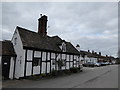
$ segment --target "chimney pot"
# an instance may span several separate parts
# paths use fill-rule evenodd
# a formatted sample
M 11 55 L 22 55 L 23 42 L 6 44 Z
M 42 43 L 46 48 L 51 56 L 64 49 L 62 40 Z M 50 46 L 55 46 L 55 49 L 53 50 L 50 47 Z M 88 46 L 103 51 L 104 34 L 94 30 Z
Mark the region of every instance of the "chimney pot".
M 42 36 L 46 36 L 47 34 L 47 16 L 43 15 L 43 17 L 41 13 L 40 15 L 42 16 L 38 19 L 38 33 Z
M 90 52 L 90 50 L 87 51 Z
M 76 46 L 76 48 L 79 52 L 80 51 L 80 47 L 78 43 Z

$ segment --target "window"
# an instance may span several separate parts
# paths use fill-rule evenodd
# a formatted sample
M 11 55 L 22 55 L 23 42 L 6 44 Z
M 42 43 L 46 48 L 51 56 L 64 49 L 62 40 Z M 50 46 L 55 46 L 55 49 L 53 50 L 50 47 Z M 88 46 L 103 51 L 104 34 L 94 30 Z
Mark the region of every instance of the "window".
M 34 58 L 33 62 L 33 66 L 39 66 L 40 64 L 41 58 Z
M 62 43 L 62 44 L 59 45 L 59 48 L 64 52 L 66 52 L 66 45 L 64 40 Z
M 66 66 L 66 59 L 63 59 L 62 62 L 62 66 Z
M 14 40 L 14 45 L 18 44 L 17 43 L 17 36 Z
M 64 41 L 62 44 L 62 51 L 65 52 L 66 52 L 66 45 Z
M 55 60 L 52 60 L 52 65 L 55 65 Z

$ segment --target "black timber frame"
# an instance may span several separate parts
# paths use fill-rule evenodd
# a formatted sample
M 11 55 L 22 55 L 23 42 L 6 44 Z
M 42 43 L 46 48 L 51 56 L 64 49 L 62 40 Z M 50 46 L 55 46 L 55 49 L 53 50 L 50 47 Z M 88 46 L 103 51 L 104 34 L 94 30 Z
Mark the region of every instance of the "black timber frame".
M 33 67 L 34 57 L 34 53 L 35 51 L 33 49 L 32 58 L 32 68 L 31 75 L 33 75 Z
M 25 53 L 25 60 L 24 71 L 24 77 L 26 77 L 26 70 L 27 58 L 27 52 L 28 50 L 26 48 Z
M 67 63 L 69 63 L 69 69 L 71 67 L 70 62 L 72 62 L 72 67 L 74 67 L 74 55 L 72 54 L 62 52 L 64 53 L 60 53 L 46 51 L 38 50 L 33 49 L 35 50 L 32 50 L 33 51 L 32 56 L 32 61 L 28 61 L 27 58 L 27 56 L 28 50 L 31 50 L 31 49 L 26 49 L 25 50 L 25 59 L 24 72 L 24 77 L 26 77 L 26 67 L 27 69 L 26 65 L 27 67 L 27 62 L 32 62 L 32 66 L 31 75 L 33 75 L 33 66 L 34 68 L 33 64 L 34 56 L 35 51 L 40 51 L 41 53 L 40 57 L 41 55 L 40 67 L 40 75 L 42 72 L 42 62 L 46 62 L 45 74 L 46 73 L 47 74 L 48 63 L 50 63 L 50 74 L 52 70 L 52 64 L 51 60 L 52 62 L 51 53 L 54 53 L 55 55 L 55 60 L 54 58 L 55 62 L 55 70 L 57 70 L 57 56 L 60 54 L 60 59 L 62 59 L 62 54 L 65 54 L 65 58 L 66 60 L 65 64 Z M 42 60 L 43 52 L 47 53 L 46 54 L 46 61 L 44 61 Z M 68 56 L 69 61 L 67 61 L 67 54 Z M 48 52 L 49 54 L 49 61 L 48 58 Z M 66 65 L 65 65 L 65 69 L 66 69 Z M 72 58 L 70 57 L 73 56 Z M 75 53 L 75 55 L 76 55 L 76 54 Z M 71 59 L 72 59 L 72 60 L 71 61 Z M 77 61 L 76 62 L 77 64 Z M 76 66 L 77 66 L 77 65 L 76 64 Z M 59 69 L 59 68 L 58 67 L 58 69 Z

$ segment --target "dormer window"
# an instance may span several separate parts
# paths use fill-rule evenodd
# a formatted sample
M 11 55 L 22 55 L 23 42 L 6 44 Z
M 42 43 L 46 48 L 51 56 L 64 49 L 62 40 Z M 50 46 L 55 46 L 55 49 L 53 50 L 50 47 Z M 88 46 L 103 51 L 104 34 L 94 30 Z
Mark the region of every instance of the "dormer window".
M 62 51 L 65 52 L 66 52 L 66 46 L 65 41 L 63 41 L 62 46 Z
M 62 42 L 62 44 L 59 44 L 59 48 L 63 51 L 61 52 L 66 52 L 66 44 L 64 39 Z

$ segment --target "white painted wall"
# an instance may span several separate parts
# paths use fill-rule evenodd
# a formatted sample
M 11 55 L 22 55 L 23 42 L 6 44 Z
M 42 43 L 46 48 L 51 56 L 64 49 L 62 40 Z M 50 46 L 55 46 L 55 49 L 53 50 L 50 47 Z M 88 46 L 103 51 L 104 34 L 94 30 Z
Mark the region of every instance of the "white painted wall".
M 40 66 L 34 66 L 33 69 L 33 74 L 35 75 L 36 74 L 40 74 Z
M 32 62 L 27 62 L 26 69 L 26 76 L 30 76 L 31 74 L 32 66 Z
M 27 53 L 27 59 L 28 61 L 32 61 L 32 58 L 33 50 L 28 50 Z
M 12 41 L 12 42 L 14 46 L 15 51 L 17 55 L 15 69 L 15 78 L 18 78 L 24 76 L 24 68 L 25 58 L 24 54 L 25 56 L 25 50 L 24 52 L 23 47 L 21 39 L 19 35 L 19 33 L 17 29 L 18 28 L 16 28 L 11 41 Z M 14 43 L 15 43 L 15 40 L 13 39 L 17 38 L 16 46 Z
M 12 39 L 12 42 L 14 46 L 15 51 L 17 55 L 16 61 L 15 76 L 16 78 L 23 77 L 24 77 L 24 73 L 25 59 L 25 50 L 23 50 L 23 47 L 22 42 L 20 38 L 18 30 L 16 29 Z M 27 62 L 26 67 L 26 76 L 27 76 L 31 75 L 32 63 L 33 62 Z M 34 76 L 36 74 L 40 74 L 40 65 L 38 66 L 34 66 L 33 68 L 33 72 Z M 32 60 L 33 50 L 28 50 L 27 53 L 27 60 L 30 61 Z M 42 62 L 42 68 L 41 73 L 46 73 L 45 70 L 46 72 L 46 62 Z M 35 57 L 41 57 L 41 52 L 39 51 L 35 51 L 34 56 Z M 42 61 L 46 61 L 46 52 L 42 52 Z M 50 71 L 50 63 L 47 63 L 47 73 L 49 73 Z M 51 58 L 55 59 L 55 53 L 51 53 Z M 62 54 L 62 59 L 66 59 L 66 54 Z M 66 69 L 69 69 L 69 63 L 70 62 L 66 63 Z M 14 39 L 17 38 L 17 43 L 18 44 L 14 45 Z M 54 69 L 55 71 L 55 64 L 54 66 L 51 62 L 52 66 L 51 64 L 51 69 Z M 48 53 L 47 61 L 48 60 L 50 60 L 50 53 Z M 58 61 L 60 58 L 60 54 L 58 55 L 56 60 Z M 70 60 L 72 61 L 73 59 L 73 55 L 70 55 Z M 73 67 L 73 63 L 71 62 L 70 63 L 70 67 Z M 78 56 L 76 56 L 75 55 L 74 59 L 77 59 L 78 62 Z M 69 61 L 69 55 L 67 55 L 67 61 Z M 65 66 L 63 66 L 62 68 L 64 71 L 65 67 Z M 57 69 L 58 71 L 58 67 L 57 65 Z
M 44 61 L 42 64 L 42 71 L 40 72 L 45 73 L 46 71 L 46 63 Z
M 84 59 L 80 54 L 80 61 L 83 60 L 83 63 L 89 62 L 93 62 L 96 63 L 97 62 L 97 58 L 93 57 L 88 57 L 86 54 Z M 85 61 L 84 62 L 84 60 L 85 60 Z
M 39 51 L 35 51 L 34 53 L 34 57 L 40 57 L 41 59 L 41 52 Z
M 11 57 L 10 61 L 10 65 L 9 78 L 12 79 L 13 79 L 14 65 L 14 59 L 15 58 Z

